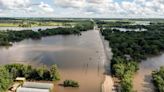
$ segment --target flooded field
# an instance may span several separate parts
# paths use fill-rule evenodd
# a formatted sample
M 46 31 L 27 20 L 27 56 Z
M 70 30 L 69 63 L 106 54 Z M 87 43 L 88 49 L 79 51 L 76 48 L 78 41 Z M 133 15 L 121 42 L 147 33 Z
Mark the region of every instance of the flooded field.
M 2 64 L 15 63 L 22 63 L 33 64 L 34 66 L 38 66 L 44 64 L 48 66 L 53 65 L 51 64 L 56 64 L 58 65 L 61 76 L 61 81 L 58 83 L 60 84 L 66 79 L 70 79 L 78 81 L 80 85 L 80 88 L 65 88 L 61 86 L 56 85 L 56 92 L 101 92 L 101 86 L 104 78 L 103 74 L 105 70 L 104 69 L 104 64 L 106 60 L 103 44 L 98 31 L 94 30 L 91 31 L 84 32 L 83 31 L 82 36 L 70 35 L 66 36 L 62 36 L 58 35 L 58 36 L 45 37 L 40 40 L 35 40 L 27 39 L 17 43 L 10 47 L 1 47 L 0 50 L 0 59 L 1 57 L 0 63 Z
M 136 29 L 124 28 L 112 27 L 112 29 L 117 29 L 124 32 L 129 31 L 137 31 L 135 32 L 143 31 L 147 31 L 147 29 L 142 29 L 138 28 Z
M 4 31 L 9 30 L 16 31 L 29 30 L 38 31 L 39 29 L 44 30 L 50 28 L 50 29 L 55 28 L 62 27 L 64 26 L 39 26 L 37 27 L 0 27 L 0 31 Z

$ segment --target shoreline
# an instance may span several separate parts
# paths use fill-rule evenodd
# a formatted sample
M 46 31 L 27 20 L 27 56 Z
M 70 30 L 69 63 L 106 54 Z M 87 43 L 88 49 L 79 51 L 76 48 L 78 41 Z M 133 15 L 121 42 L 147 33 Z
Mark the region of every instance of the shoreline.
M 102 40 L 102 44 L 104 48 L 104 51 L 106 60 L 104 64 L 105 71 L 103 72 L 105 72 L 104 77 L 104 79 L 101 86 L 101 92 L 116 92 L 114 88 L 114 81 L 109 71 L 110 71 L 110 66 L 109 62 L 110 64 L 109 60 L 110 61 L 112 57 L 111 58 L 112 55 L 111 50 L 108 45 L 110 43 L 106 41 L 105 41 L 103 36 L 101 35 L 100 30 L 96 30 L 99 32 L 100 39 Z
M 102 85 L 102 92 L 115 92 L 114 86 L 113 79 L 110 75 L 104 75 L 104 81 Z

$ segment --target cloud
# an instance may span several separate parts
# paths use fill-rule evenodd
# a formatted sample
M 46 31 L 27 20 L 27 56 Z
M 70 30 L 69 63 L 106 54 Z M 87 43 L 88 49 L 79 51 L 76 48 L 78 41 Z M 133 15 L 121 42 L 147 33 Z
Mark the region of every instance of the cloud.
M 119 2 L 114 2 L 114 0 L 86 0 L 85 8 L 86 12 L 91 12 L 96 14 L 96 13 L 100 14 L 104 14 L 113 12 L 117 13 L 115 12 L 120 12 L 123 10 L 120 8 L 120 4 L 117 3 Z
M 96 16 L 103 17 L 101 16 L 112 17 L 130 17 L 128 16 L 135 17 L 160 17 L 164 15 L 164 0 L 122 0 L 118 2 L 118 0 L 117 1 L 115 0 L 46 0 L 46 3 L 42 1 L 45 1 L 43 0 L 0 0 L 0 11 L 1 15 L 4 14 L 12 15 L 13 12 L 17 12 L 22 13 L 26 12 L 27 13 L 23 15 L 30 15 L 31 13 L 36 15 L 41 16 L 45 14 L 49 15 L 49 13 L 54 14 L 54 12 L 58 12 L 58 15 L 56 16 L 65 16 L 65 17 L 69 16 L 74 17 L 85 16 L 92 17 Z M 51 6 L 53 5 L 54 7 Z
M 84 6 L 85 0 L 55 0 L 55 5 L 60 6 L 58 7 L 69 8 L 80 8 Z
M 55 0 L 55 4 L 59 7 L 61 7 L 65 9 L 70 8 L 74 8 L 80 11 L 85 14 L 90 14 L 94 15 L 99 14 L 99 16 L 108 15 L 109 17 L 111 16 L 120 15 L 130 17 L 128 16 L 137 17 L 142 17 L 161 16 L 163 14 L 164 16 L 164 0 L 123 0 L 119 2 L 118 2 L 114 0 Z M 113 14 L 115 15 L 112 15 Z
M 107 9 L 108 11 L 109 3 L 113 1 L 109 0 L 111 1 L 107 0 L 86 0 L 84 8 L 86 12 L 97 13 L 102 14 L 100 13 L 105 13 L 106 11 Z
M 49 5 L 43 2 L 41 2 L 39 6 L 38 4 L 38 6 L 43 12 L 50 13 L 54 12 L 54 9 Z
M 12 9 L 10 10 L 15 9 L 21 9 L 24 8 L 22 9 L 29 7 L 30 3 L 30 0 L 0 0 L 0 8 L 3 9 Z

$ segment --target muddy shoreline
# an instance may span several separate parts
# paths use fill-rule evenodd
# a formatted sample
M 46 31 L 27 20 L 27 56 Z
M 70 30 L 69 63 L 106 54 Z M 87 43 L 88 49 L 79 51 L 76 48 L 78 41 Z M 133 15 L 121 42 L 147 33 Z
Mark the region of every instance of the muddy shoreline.
M 106 60 L 104 64 L 105 71 L 104 72 L 104 80 L 102 84 L 102 92 L 116 92 L 114 86 L 114 81 L 112 77 L 111 72 L 110 73 L 111 69 L 110 62 L 112 58 L 112 54 L 113 55 L 111 51 L 111 48 L 109 48 L 109 42 L 105 40 L 103 36 L 101 34 L 99 30 L 96 31 L 99 31 L 100 38 L 101 38 L 104 49 L 105 56 Z

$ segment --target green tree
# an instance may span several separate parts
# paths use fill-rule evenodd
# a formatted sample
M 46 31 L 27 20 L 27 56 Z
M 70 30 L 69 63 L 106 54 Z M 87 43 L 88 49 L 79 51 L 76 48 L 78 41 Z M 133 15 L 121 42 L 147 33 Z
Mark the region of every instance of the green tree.
M 125 74 L 123 79 L 121 81 L 121 92 L 133 92 L 132 79 L 130 78 L 132 78 L 131 74 L 127 74 L 129 73 Z
M 66 87 L 79 87 L 79 83 L 73 80 L 65 80 L 63 84 L 65 88 Z
M 0 72 L 1 70 L 0 75 L 0 90 L 1 92 L 5 92 L 8 88 L 11 83 L 11 78 L 9 72 L 5 69 L 7 68 L 2 67 L 1 65 L 0 68 Z
M 160 70 L 157 70 L 152 73 L 153 81 L 154 85 L 155 85 L 158 92 L 164 92 L 164 67 L 161 67 Z
M 50 70 L 52 79 L 55 81 L 58 80 L 60 80 L 60 76 L 58 70 L 57 65 L 52 65 Z

